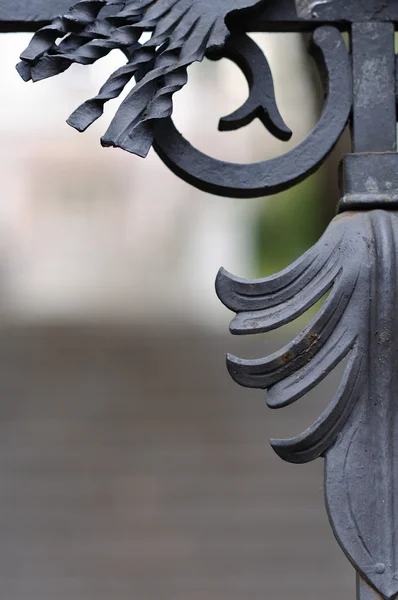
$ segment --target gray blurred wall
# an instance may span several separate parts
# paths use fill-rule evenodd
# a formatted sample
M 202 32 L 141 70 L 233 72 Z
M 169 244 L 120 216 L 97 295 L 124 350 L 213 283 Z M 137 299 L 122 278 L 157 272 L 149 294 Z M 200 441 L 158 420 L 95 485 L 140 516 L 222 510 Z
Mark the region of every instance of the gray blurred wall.
M 224 367 L 224 353 L 233 346 L 230 338 L 201 333 L 194 329 L 187 331 L 67 327 L 3 329 L 0 343 L 0 597 L 9 600 L 231 600 L 278 598 L 344 600 L 354 596 L 354 574 L 331 535 L 323 505 L 321 460 L 306 466 L 291 466 L 279 460 L 268 445 L 268 437 L 295 433 L 310 424 L 320 410 L 317 392 L 303 405 L 275 413 L 265 407 L 263 395 L 232 384 Z M 262 355 L 264 343 L 250 341 L 239 348 L 247 355 Z M 337 381 L 329 380 L 322 394 L 330 394 Z M 271 351 L 279 341 L 274 339 L 265 349 Z

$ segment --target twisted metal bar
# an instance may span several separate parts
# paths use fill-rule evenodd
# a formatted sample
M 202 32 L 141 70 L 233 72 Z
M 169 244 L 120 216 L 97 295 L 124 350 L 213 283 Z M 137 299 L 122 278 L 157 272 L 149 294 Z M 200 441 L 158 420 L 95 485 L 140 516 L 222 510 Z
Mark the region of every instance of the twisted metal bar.
M 22 62 L 17 67 L 20 74 L 25 81 L 31 80 L 38 81 L 61 73 L 74 63 L 88 65 L 107 55 L 111 50 L 128 48 L 137 42 L 142 33 L 142 28 L 135 28 L 134 24 L 117 27 L 118 19 L 122 13 L 120 1 L 108 3 L 104 0 L 89 0 L 89 2 L 81 2 L 71 8 L 68 14 L 55 20 L 53 24 L 39 31 L 33 38 L 29 46 L 21 55 Z M 55 43 L 58 38 L 63 38 L 57 47 Z M 108 10 L 102 15 L 104 6 Z M 114 9 L 114 14 L 108 9 Z
M 232 26 L 234 15 L 261 4 L 263 0 L 220 0 L 216 4 L 211 0 L 84 0 L 72 7 L 67 15 L 58 18 L 50 25 L 37 32 L 28 48 L 22 55 L 18 69 L 23 79 L 36 81 L 61 73 L 74 63 L 87 65 L 93 63 L 115 49 L 122 49 L 128 57 L 128 64 L 115 72 L 99 91 L 98 95 L 85 102 L 69 118 L 68 123 L 82 132 L 103 114 L 104 103 L 119 96 L 134 76 L 138 82 L 122 103 L 111 124 L 101 141 L 104 146 L 115 146 L 145 157 L 153 142 L 154 130 L 157 123 L 165 121 L 173 114 L 173 95 L 187 83 L 187 68 L 194 62 L 201 61 L 207 55 L 233 54 L 245 72 L 251 89 L 249 101 L 240 112 L 221 121 L 220 129 L 229 129 L 243 126 L 258 116 L 267 128 L 280 139 L 288 139 L 292 134 L 283 121 L 276 106 L 271 73 L 265 58 L 259 59 L 259 51 L 247 41 L 226 44 L 231 34 L 225 22 Z M 139 41 L 143 31 L 152 31 L 151 39 L 140 46 Z M 260 73 L 253 64 L 259 61 L 264 70 Z

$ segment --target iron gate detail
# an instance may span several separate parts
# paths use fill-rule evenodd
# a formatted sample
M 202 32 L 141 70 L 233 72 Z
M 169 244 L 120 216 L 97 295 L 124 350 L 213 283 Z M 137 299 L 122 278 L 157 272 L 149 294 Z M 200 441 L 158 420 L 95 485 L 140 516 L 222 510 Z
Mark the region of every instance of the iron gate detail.
M 230 329 L 236 335 L 256 334 L 276 329 L 304 313 L 322 298 L 326 298 L 315 317 L 293 341 L 271 356 L 249 361 L 228 354 L 227 365 L 232 378 L 243 386 L 265 389 L 268 406 L 279 409 L 297 401 L 345 359 L 346 366 L 336 394 L 320 417 L 303 433 L 292 439 L 271 439 L 271 446 L 283 460 L 301 464 L 323 456 L 325 460 L 325 495 L 328 514 L 336 538 L 358 574 L 358 597 L 363 600 L 378 596 L 391 600 L 398 595 L 398 204 L 398 155 L 396 151 L 397 93 L 395 34 L 398 22 L 397 0 L 204 0 L 84 0 L 72 6 L 70 0 L 3 0 L 0 10 L 0 31 L 34 31 L 30 45 L 23 51 L 17 69 L 23 79 L 37 81 L 60 74 L 75 63 L 91 65 L 114 49 L 122 49 L 127 61 L 69 117 L 69 124 L 82 132 L 101 116 L 106 102 L 119 96 L 134 77 L 137 82 L 120 106 L 101 141 L 104 146 L 114 146 L 145 157 L 152 145 L 166 165 L 179 177 L 205 192 L 231 197 L 250 198 L 272 194 L 289 188 L 312 174 L 325 160 L 349 123 L 353 151 L 345 156 L 341 169 L 341 197 L 336 216 L 318 243 L 284 271 L 263 279 L 245 280 L 220 270 L 215 287 L 220 300 L 235 314 Z M 250 89 L 245 105 L 219 121 L 220 131 L 239 129 L 258 118 L 271 134 L 286 142 L 292 135 L 278 109 L 268 60 L 247 33 L 256 32 L 311 32 L 310 49 L 324 81 L 324 108 L 317 124 L 304 141 L 278 158 L 247 165 L 218 161 L 195 148 L 179 132 L 172 121 L 173 95 L 187 83 L 187 67 L 195 61 L 230 59 L 243 71 Z M 349 49 L 342 34 L 348 33 Z

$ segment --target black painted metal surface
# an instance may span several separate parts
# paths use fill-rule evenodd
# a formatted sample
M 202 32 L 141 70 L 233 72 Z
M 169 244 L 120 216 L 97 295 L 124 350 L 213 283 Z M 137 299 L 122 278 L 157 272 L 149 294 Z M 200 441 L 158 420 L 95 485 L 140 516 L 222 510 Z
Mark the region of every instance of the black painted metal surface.
M 398 497 L 397 482 L 398 452 L 397 393 L 398 347 L 397 298 L 398 189 L 396 141 L 397 63 L 393 41 L 398 20 L 397 0 L 296 0 L 223 0 L 217 3 L 209 0 L 86 0 L 70 8 L 59 1 L 64 16 L 52 20 L 56 3 L 32 1 L 9 4 L 7 0 L 0 15 L 2 29 L 38 28 L 17 69 L 25 80 L 38 80 L 61 73 L 73 63 L 91 64 L 115 48 L 124 50 L 128 63 L 106 82 L 98 95 L 84 103 L 69 119 L 70 124 L 82 131 L 101 115 L 105 102 L 118 96 L 134 75 L 137 83 L 120 107 L 101 143 L 145 156 L 152 144 L 165 163 L 174 173 L 200 189 L 221 195 L 247 198 L 271 194 L 290 187 L 314 171 L 333 148 L 348 122 L 352 130 L 352 154 L 346 155 L 342 169 L 342 198 L 337 216 L 317 244 L 285 271 L 262 280 L 245 281 L 220 270 L 216 291 L 226 306 L 237 313 L 231 324 L 232 334 L 251 334 L 273 330 L 295 319 L 322 298 L 327 298 L 310 324 L 289 344 L 265 359 L 245 360 L 228 356 L 228 368 L 233 378 L 243 386 L 267 389 L 267 402 L 273 409 L 289 405 L 311 390 L 344 360 L 347 364 L 339 387 L 329 406 L 311 427 L 295 438 L 270 442 L 282 459 L 299 464 L 324 456 L 326 500 L 329 518 L 338 541 L 358 573 L 358 598 L 370 600 L 378 596 L 391 600 L 398 595 Z M 299 146 L 272 160 L 249 165 L 220 162 L 198 151 L 177 131 L 171 119 L 173 94 L 187 83 L 186 69 L 194 60 L 230 58 L 241 68 L 249 84 L 249 99 L 237 112 L 220 120 L 220 130 L 237 129 L 258 118 L 272 134 L 285 141 L 292 135 L 277 107 L 269 64 L 247 31 L 312 31 L 312 50 L 325 85 L 325 105 L 317 126 Z M 141 34 L 150 31 L 151 39 L 141 44 Z M 349 34 L 348 50 L 340 31 Z
M 238 113 L 220 121 L 220 129 L 240 128 L 259 116 L 268 130 L 281 139 L 289 139 L 291 133 L 278 111 L 274 94 L 272 76 L 266 59 L 254 43 L 243 36 L 229 33 L 239 29 L 240 18 L 251 14 L 265 3 L 254 0 L 225 0 L 221 3 L 189 0 L 163 0 L 159 2 L 131 0 L 121 3 L 93 0 L 78 3 L 66 14 L 37 32 L 28 48 L 22 54 L 18 69 L 23 79 L 36 81 L 61 73 L 74 63 L 92 64 L 115 48 L 123 49 L 128 57 L 127 65 L 117 70 L 104 85 L 96 96 L 87 101 L 72 114 L 67 122 L 82 132 L 102 115 L 104 105 L 108 100 L 117 98 L 134 76 L 139 81 L 122 103 L 102 141 L 103 146 L 116 146 L 142 156 L 146 155 L 152 144 L 162 159 L 178 176 L 205 191 L 227 196 L 250 197 L 274 193 L 290 187 L 312 173 L 332 150 L 346 125 L 352 107 L 352 79 L 348 53 L 338 30 L 329 26 L 320 27 L 315 30 L 311 49 L 321 70 L 326 70 L 326 99 L 323 113 L 318 124 L 303 143 L 281 157 L 253 165 L 239 165 L 218 161 L 196 150 L 176 130 L 171 120 L 173 95 L 187 83 L 186 69 L 192 62 L 202 60 L 205 55 L 218 59 L 224 56 L 233 60 L 242 68 L 249 82 L 250 91 L 248 100 Z M 151 39 L 141 45 L 140 36 L 148 29 L 152 31 Z
M 352 25 L 352 54 L 354 81 L 353 141 L 355 152 L 383 152 L 396 150 L 396 129 L 393 125 L 396 121 L 396 110 L 395 87 L 396 83 L 395 70 L 394 27 L 393 23 L 373 22 L 362 22 Z
M 122 2 L 93 0 L 78 3 L 67 13 L 36 33 L 29 46 L 21 55 L 22 62 L 17 66 L 22 79 L 36 81 L 56 75 L 66 70 L 73 63 L 92 64 L 114 49 L 125 50 L 128 55 L 128 64 L 117 70 L 104 85 L 97 96 L 84 103 L 69 117 L 69 123 L 79 131 L 83 131 L 102 115 L 105 102 L 118 97 L 134 76 L 139 80 L 122 103 L 101 142 L 103 146 L 115 146 L 144 157 L 152 146 L 155 124 L 172 116 L 172 96 L 187 83 L 187 67 L 194 62 L 203 60 L 207 53 L 221 52 L 230 34 L 230 27 L 236 27 L 241 12 L 259 5 L 259 0 L 203 0 L 199 2 L 194 0 L 133 0 Z M 140 44 L 141 36 L 149 29 L 152 34 L 149 40 Z M 272 106 L 276 102 L 271 98 Z
M 16 31 L 20 30 L 25 31 L 34 30 L 50 21 L 58 15 L 68 10 L 71 5 L 70 0 L 3 0 L 0 4 L 0 31 Z
M 333 23 L 345 29 L 350 23 L 362 21 L 386 21 L 398 23 L 398 7 L 395 0 L 385 0 L 381 2 L 377 0 L 330 0 L 309 2 L 305 0 L 297 2 L 297 7 L 295 0 L 263 0 L 263 4 L 255 18 L 247 18 L 247 31 L 271 31 L 310 30 L 315 27 L 321 22 Z M 0 7 L 0 27 L 17 27 L 23 30 L 36 29 L 40 26 L 50 23 L 53 19 L 67 11 L 73 3 L 69 0 L 2 0 Z
M 338 29 L 328 26 L 317 28 L 314 34 L 312 48 L 319 65 L 326 69 L 328 77 L 328 88 L 324 109 L 319 121 L 313 130 L 303 142 L 282 156 L 262 162 L 249 165 L 223 162 L 206 155 L 193 147 L 177 130 L 171 120 L 165 120 L 158 123 L 155 130 L 155 148 L 158 154 L 174 173 L 199 189 L 219 195 L 235 197 L 253 197 L 276 193 L 294 185 L 315 171 L 332 150 L 346 126 L 352 105 L 352 85 L 348 53 Z
M 344 189 L 345 193 L 339 203 L 339 211 L 350 210 L 364 210 L 382 207 L 388 207 L 394 210 L 398 210 L 398 152 L 380 152 L 378 153 L 352 153 L 345 156 L 342 167 L 342 173 L 344 181 Z
M 311 427 L 295 438 L 271 441 L 273 448 L 285 461 L 301 463 L 325 456 L 325 491 L 329 517 L 337 539 L 359 573 L 386 598 L 393 598 L 398 592 L 397 568 L 398 552 L 396 541 L 398 502 L 396 467 L 398 452 L 398 379 L 397 266 L 398 214 L 394 211 L 376 210 L 344 213 L 336 217 L 318 243 L 301 258 L 279 274 L 258 281 L 244 281 L 221 270 L 217 280 L 218 294 L 223 303 L 238 314 L 230 325 L 233 334 L 248 334 L 269 331 L 292 321 L 329 292 L 322 307 L 310 323 L 291 343 L 265 359 L 245 360 L 229 355 L 227 361 L 230 374 L 242 386 L 267 389 L 267 404 L 272 408 L 282 408 L 295 402 L 320 382 L 346 357 L 347 363 L 340 385 L 329 406 Z

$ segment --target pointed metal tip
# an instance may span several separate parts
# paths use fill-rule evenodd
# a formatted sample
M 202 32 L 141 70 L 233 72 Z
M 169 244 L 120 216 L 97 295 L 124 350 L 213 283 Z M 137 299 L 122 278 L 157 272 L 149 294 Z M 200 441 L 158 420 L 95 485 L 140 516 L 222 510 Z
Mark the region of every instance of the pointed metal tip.
M 229 279 L 231 275 L 230 274 L 224 267 L 221 267 L 218 272 L 216 278 L 216 283 L 215 281 L 216 288 L 223 284 L 224 281 Z
M 306 460 L 301 458 L 300 455 L 294 452 L 294 448 L 292 446 L 291 440 L 287 439 L 278 439 L 270 438 L 270 444 L 272 448 L 279 457 L 283 460 L 287 462 L 298 464 L 303 464 L 309 462 Z
M 280 394 L 273 393 L 272 387 L 271 389 L 267 391 L 266 399 L 266 403 L 269 408 L 274 409 L 284 408 L 290 404 L 289 397 L 287 400 L 283 398 L 281 398 Z
M 216 293 L 221 302 L 228 308 L 234 311 L 236 302 L 234 302 L 235 297 L 235 293 L 233 289 L 233 284 L 236 283 L 236 277 L 230 273 L 225 269 L 221 267 L 216 277 L 215 286 Z
M 236 315 L 232 320 L 230 324 L 230 330 L 231 334 L 236 335 L 247 335 L 261 333 L 265 331 L 265 330 L 262 326 L 256 311 L 249 312 L 241 312 Z
M 253 388 L 264 389 L 262 376 L 258 377 L 256 373 L 257 361 L 242 359 L 231 354 L 227 354 L 226 363 L 228 371 L 233 380 L 241 386 Z
M 246 386 L 246 370 L 242 362 L 243 359 L 241 359 L 229 353 L 228 352 L 226 359 L 226 363 L 227 369 L 230 375 L 235 382 L 242 386 Z

